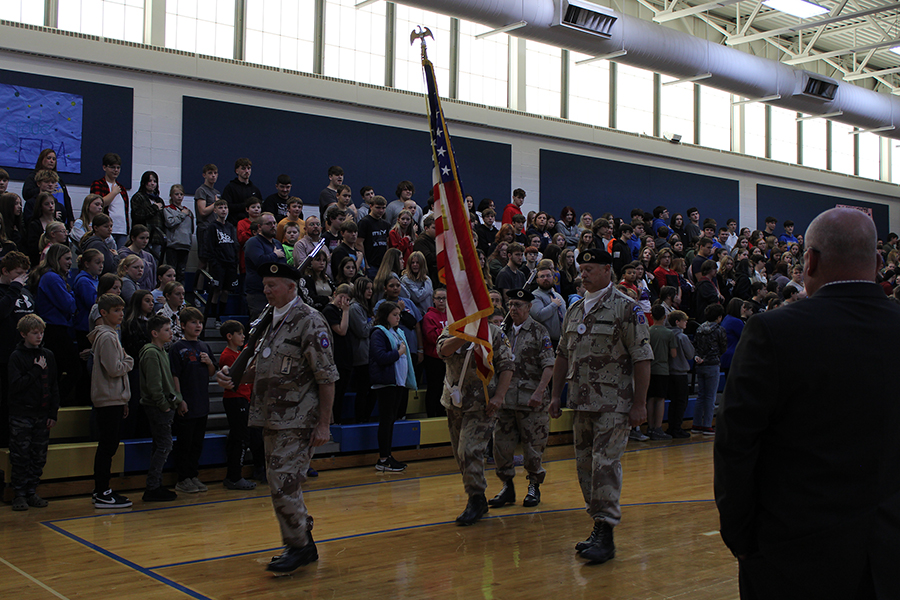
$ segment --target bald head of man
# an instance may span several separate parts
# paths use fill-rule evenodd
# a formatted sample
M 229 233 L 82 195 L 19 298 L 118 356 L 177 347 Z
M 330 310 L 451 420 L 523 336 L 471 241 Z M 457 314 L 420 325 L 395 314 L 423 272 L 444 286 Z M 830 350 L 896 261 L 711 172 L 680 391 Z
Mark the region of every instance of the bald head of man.
M 877 231 L 872 219 L 860 211 L 846 208 L 835 208 L 822 213 L 813 220 L 808 229 L 804 239 L 806 250 L 804 281 L 808 294 L 812 295 L 825 284 L 838 281 L 857 280 L 875 281 L 878 266 L 877 247 Z

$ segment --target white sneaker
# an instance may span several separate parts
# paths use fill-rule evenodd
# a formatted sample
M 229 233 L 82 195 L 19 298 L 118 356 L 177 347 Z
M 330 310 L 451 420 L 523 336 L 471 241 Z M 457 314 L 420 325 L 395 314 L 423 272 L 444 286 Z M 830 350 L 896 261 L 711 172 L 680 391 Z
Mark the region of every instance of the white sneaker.
M 197 493 L 200 491 L 191 478 L 187 478 L 175 484 L 175 490 L 180 492 L 187 493 Z
M 194 477 L 190 479 L 199 492 L 207 492 L 209 488 L 196 477 Z

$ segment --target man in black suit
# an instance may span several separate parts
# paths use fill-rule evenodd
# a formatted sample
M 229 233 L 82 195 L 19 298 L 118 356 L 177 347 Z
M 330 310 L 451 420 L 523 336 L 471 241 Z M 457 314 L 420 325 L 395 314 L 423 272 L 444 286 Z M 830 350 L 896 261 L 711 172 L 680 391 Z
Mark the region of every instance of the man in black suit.
M 741 598 L 788 599 L 898 598 L 897 558 L 900 554 L 900 443 L 895 436 L 900 424 L 900 403 L 896 390 L 896 340 L 900 338 L 900 307 L 888 300 L 877 284 L 876 229 L 870 217 L 851 209 L 833 209 L 820 214 L 807 229 L 804 277 L 809 299 L 751 317 L 743 331 L 731 367 L 718 419 L 715 446 L 715 493 L 723 541 L 739 560 Z

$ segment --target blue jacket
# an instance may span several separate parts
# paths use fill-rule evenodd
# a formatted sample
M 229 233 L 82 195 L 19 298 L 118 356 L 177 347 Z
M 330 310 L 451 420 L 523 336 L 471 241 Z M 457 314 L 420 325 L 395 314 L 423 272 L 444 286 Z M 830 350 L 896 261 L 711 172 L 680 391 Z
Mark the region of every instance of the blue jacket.
M 399 351 L 392 349 L 390 341 L 384 331 L 378 328 L 373 328 L 369 342 L 369 363 L 370 385 L 397 385 L 395 366 L 396 361 L 401 359 Z M 397 331 L 403 335 L 399 327 Z M 407 343 L 407 353 L 409 348 Z
M 275 256 L 275 249 L 283 249 L 282 244 L 276 239 L 269 241 L 258 234 L 248 240 L 244 247 L 244 252 L 246 268 L 245 293 L 262 294 L 263 290 L 262 278 L 257 273 L 257 268 L 264 264 L 272 262 L 287 264 L 286 258 Z
M 65 280 L 55 272 L 49 271 L 39 279 L 36 301 L 36 313 L 42 317 L 47 324 L 69 326 L 73 324 L 72 320 L 76 311 L 76 302 L 72 293 L 68 290 Z
M 80 271 L 76 277 L 72 286 L 76 304 L 76 314 L 74 322 L 75 330 L 86 333 L 90 330 L 89 321 L 89 315 L 92 308 L 97 299 L 97 295 L 98 279 L 93 277 L 84 271 Z

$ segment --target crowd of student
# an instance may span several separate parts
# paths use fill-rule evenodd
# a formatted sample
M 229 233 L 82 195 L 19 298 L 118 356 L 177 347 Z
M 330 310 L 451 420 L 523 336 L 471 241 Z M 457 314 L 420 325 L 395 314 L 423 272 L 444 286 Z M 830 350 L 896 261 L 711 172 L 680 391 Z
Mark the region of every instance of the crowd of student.
M 391 203 L 369 186 L 361 187 L 359 207 L 340 167 L 328 168 L 328 183 L 305 218 L 303 200 L 291 195 L 291 177 L 280 174 L 267 198 L 251 180 L 252 162 L 244 157 L 234 162 L 235 177 L 219 192 L 217 166 L 205 165 L 192 210 L 184 205 L 184 186 L 175 183 L 164 202 L 157 173 L 145 171 L 133 196 L 117 180 L 122 160 L 113 152 L 102 157 L 104 176 L 93 183 L 76 216 L 68 189 L 57 172 L 55 152 L 44 149 L 20 196 L 6 192 L 9 176 L 0 168 L 0 318 L 5 331 L 0 342 L 4 397 L 0 446 L 9 434 L 17 509 L 45 505 L 34 492 L 46 454 L 47 435 L 60 405 L 94 404 L 98 440 L 94 502 L 97 507 L 125 505 L 128 500 L 109 489 L 110 462 L 122 437 L 150 434 L 154 444 L 145 500 L 171 500 L 175 494 L 161 485 L 161 468 L 171 450 L 177 462 L 179 492 L 205 491 L 197 470 L 209 412 L 208 381 L 218 367 L 233 363 L 244 342 L 244 330 L 238 321 L 219 322 L 231 300 L 232 313 L 258 317 L 266 303 L 259 266 L 275 262 L 301 268 L 300 298 L 323 313 L 330 327 L 339 374 L 333 422 L 343 422 L 343 398 L 352 385 L 355 397 L 352 419 L 365 423 L 379 405 L 379 470 L 396 471 L 406 467 L 391 456 L 392 423 L 406 414 L 407 390 L 425 386 L 428 417 L 444 415 L 440 400 L 445 365 L 434 348 L 446 321 L 446 292 L 438 281 L 433 200 L 419 207 L 412 182 L 399 182 Z M 648 437 L 636 428 L 632 439 L 667 439 L 691 435 L 681 428 L 688 392 L 687 378 L 692 364 L 699 384 L 693 431 L 712 435 L 712 409 L 720 371 L 726 372 L 746 317 L 803 298 L 803 243 L 788 220 L 777 234 L 777 220 L 768 216 L 764 230 L 738 229 L 735 218 L 720 226 L 694 208 L 670 215 L 666 207 L 632 210 L 628 220 L 564 208 L 558 218 L 543 211 L 521 214 L 526 192 L 516 188 L 498 223 L 494 201 L 466 199 L 481 269 L 490 290 L 497 324 L 506 316 L 504 291 L 532 285 L 534 298 L 530 315 L 546 327 L 555 346 L 567 306 L 582 296 L 576 256 L 596 247 L 610 252 L 618 289 L 639 303 L 652 324 L 651 339 L 655 354 L 648 404 Z M 262 457 L 260 437 L 247 427 L 248 385 L 225 393 L 224 404 L 229 423 L 227 488 L 249 489 L 256 485 L 240 476 L 245 447 Z M 883 243 L 884 265 L 881 284 L 892 295 L 900 269 L 896 234 Z M 229 346 L 216 358 L 201 337 L 211 320 Z M 191 282 L 185 281 L 188 256 L 196 248 L 199 265 Z M 661 430 L 663 399 L 672 399 L 668 432 Z

